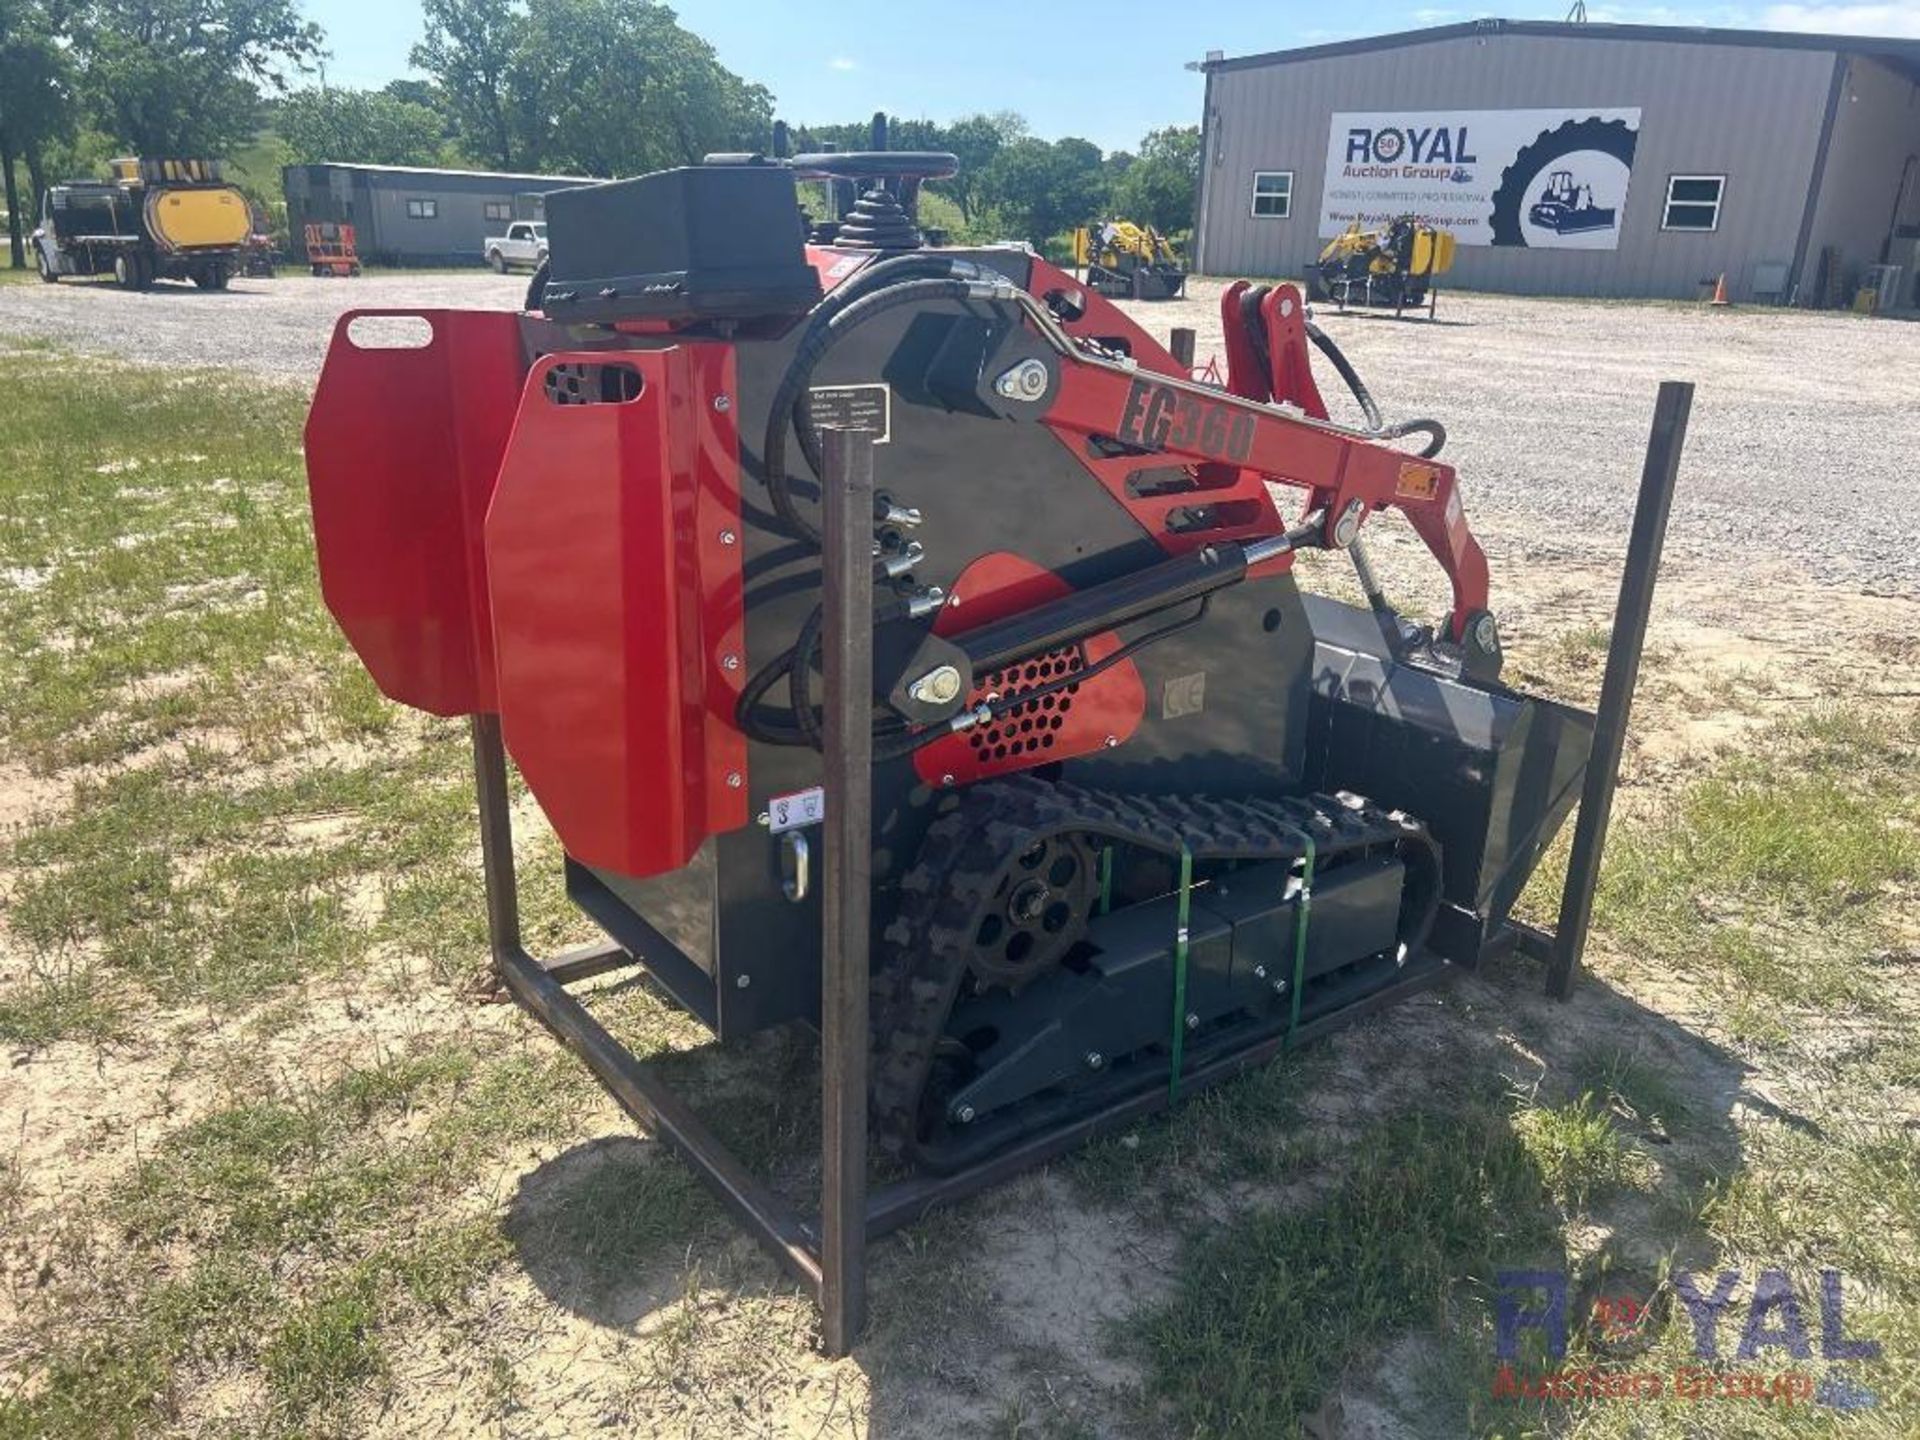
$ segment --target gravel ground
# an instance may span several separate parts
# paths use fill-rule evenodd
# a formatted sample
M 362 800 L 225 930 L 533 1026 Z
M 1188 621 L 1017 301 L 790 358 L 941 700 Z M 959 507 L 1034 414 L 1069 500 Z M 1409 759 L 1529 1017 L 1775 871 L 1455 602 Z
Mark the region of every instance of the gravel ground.
M 1800 312 L 1442 294 L 1437 324 L 1319 308 L 1318 320 L 1350 357 L 1390 419 L 1421 415 L 1439 419 L 1450 434 L 1444 457 L 1459 469 L 1469 516 L 1480 527 L 1526 537 L 1535 546 L 1591 556 L 1597 543 L 1617 554 L 1627 533 L 1658 382 L 1691 379 L 1697 389 L 1670 526 L 1669 553 L 1735 562 L 1787 560 L 1819 580 L 1877 593 L 1920 596 L 1920 491 L 1911 475 L 1920 446 L 1920 324 Z M 1219 346 L 1218 285 L 1200 281 L 1193 299 L 1147 307 L 1156 333 L 1178 324 L 1197 329 L 1202 358 Z M 1330 367 L 1319 366 L 1318 380 L 1336 414 L 1358 415 Z
M 189 286 L 161 284 L 146 292 L 127 292 L 110 283 L 88 281 L 0 286 L 0 334 L 50 339 L 74 348 L 173 366 L 223 365 L 310 384 L 320 369 L 337 315 L 352 308 L 517 308 L 525 295 L 528 277 L 522 272 L 499 277 L 478 268 L 471 273 L 388 274 L 343 280 L 288 275 L 274 280 L 235 279 L 226 292 L 200 291 Z
M 1708 559 L 1795 561 L 1816 579 L 1872 592 L 1920 596 L 1920 496 L 1908 472 L 1920 447 L 1920 325 L 1793 312 L 1442 294 L 1438 324 L 1325 311 L 1321 322 L 1350 355 L 1391 418 L 1427 414 L 1441 420 L 1451 436 L 1446 455 L 1461 471 L 1470 514 L 1481 527 L 1571 553 L 1616 548 L 1627 527 L 1656 386 L 1662 378 L 1692 379 L 1699 387 L 1671 527 L 1670 550 Z M 335 315 L 352 306 L 513 308 L 524 292 L 525 277 L 480 273 L 370 276 L 353 282 L 302 277 L 237 282 L 223 295 L 165 286 L 140 295 L 97 284 L 0 286 L 0 334 L 27 335 L 157 363 L 227 365 L 304 382 L 316 374 Z M 1203 358 L 1218 348 L 1217 283 L 1196 280 L 1189 300 L 1128 307 L 1157 335 L 1180 324 L 1197 329 Z M 1323 367 L 1322 382 L 1339 414 L 1338 379 Z

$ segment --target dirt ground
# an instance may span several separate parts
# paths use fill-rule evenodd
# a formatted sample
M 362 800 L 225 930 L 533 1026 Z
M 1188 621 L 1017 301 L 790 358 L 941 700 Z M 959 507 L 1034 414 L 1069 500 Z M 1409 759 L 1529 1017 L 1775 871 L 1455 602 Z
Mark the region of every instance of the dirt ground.
M 1787 714 L 1920 696 L 1920 512 L 1906 483 L 1920 375 L 1920 328 L 1829 317 L 1444 295 L 1436 326 L 1349 315 L 1322 317 L 1393 417 L 1439 417 L 1489 560 L 1513 679 L 1589 705 L 1600 685 L 1595 633 L 1610 622 L 1627 519 L 1657 381 L 1688 377 L 1700 385 L 1618 806 L 1622 826 L 1655 813 L 1696 774 Z M 462 1214 L 500 1217 L 513 1246 L 454 1326 L 424 1328 L 349 1429 L 368 1434 L 1015 1437 L 1141 1436 L 1142 1362 L 1116 1334 L 1176 1291 L 1185 1229 L 1301 1198 L 1285 1183 L 1227 1180 L 1170 1221 L 1153 1186 L 1099 1188 L 1155 1135 L 1121 1137 L 1091 1161 L 1034 1174 L 875 1248 L 873 1329 L 849 1360 L 818 1357 L 809 1306 L 710 1208 L 674 1252 L 598 1273 L 581 1256 L 583 1216 L 655 1195 L 609 1183 L 670 1166 L 605 1097 L 581 1087 L 562 1126 L 507 1143 L 458 1195 Z M 264 1075 L 321 1085 L 369 1057 L 450 1045 L 543 1065 L 554 1046 L 508 1006 L 481 1003 L 414 956 L 387 954 L 282 995 L 273 1027 L 254 1009 L 185 1005 L 109 1045 L 74 1039 L 0 1049 L 0 1143 L 18 1179 L 0 1209 L 0 1394 L 28 1357 L 37 1294 L 55 1281 L 74 1196 L 115 1185 L 161 1143 Z M 1794 1110 L 1826 1081 L 1811 1062 L 1763 1054 L 1713 993 L 1599 935 L 1591 977 L 1566 1007 L 1548 1004 L 1524 965 L 1473 975 L 1346 1032 L 1299 1060 L 1301 1128 L 1344 1133 L 1478 1070 L 1537 1087 L 1596 1046 L 1657 1061 L 1680 1089 L 1701 1133 L 1670 1148 L 1705 1162 L 1737 1142 L 1748 1120 Z M 37 336 L 130 359 L 224 365 L 301 382 L 315 373 L 331 318 L 346 306 L 514 305 L 522 280 L 434 276 L 236 283 L 229 295 L 139 294 L 77 286 L 0 288 L 0 335 Z M 1446 1361 L 1417 1330 L 1341 1378 L 1308 1432 L 1328 1440 L 1409 1440 L 1426 1436 L 1420 1376 Z M 63 817 L 101 774 L 166 758 L 148 752 L 112 766 L 45 771 L 0 754 L 0 827 L 17 836 Z M 170 1430 L 215 1434 L 251 1415 L 258 1383 L 212 1364 Z M 1374 552 L 1394 595 L 1439 599 L 1412 537 L 1380 526 Z M 1216 287 L 1196 281 L 1192 300 L 1135 309 L 1156 333 L 1178 323 L 1199 329 L 1202 360 L 1217 343 Z M 659 1007 L 646 989 L 612 979 L 589 988 L 614 1006 Z M 28 958 L 10 943 L 0 953 L 0 988 L 23 981 Z M 334 820 L 321 813 L 288 840 L 325 839 Z M 1636 1264 L 1629 1224 L 1590 1242 L 1619 1241 Z M 727 1094 L 728 1063 L 715 1058 L 708 1082 Z M 683 1024 L 668 1039 L 691 1049 L 699 1039 Z

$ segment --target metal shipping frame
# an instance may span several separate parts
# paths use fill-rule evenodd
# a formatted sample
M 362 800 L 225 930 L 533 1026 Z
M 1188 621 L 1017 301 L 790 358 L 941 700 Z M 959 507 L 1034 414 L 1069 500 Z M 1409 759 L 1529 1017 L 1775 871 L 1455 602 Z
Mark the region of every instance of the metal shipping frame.
M 498 715 L 476 714 L 471 723 L 492 962 L 512 996 L 579 1056 L 625 1111 L 679 1154 L 821 1307 L 825 1353 L 844 1356 L 860 1334 L 866 1310 L 865 1253 L 869 1241 L 1171 1104 L 1167 1086 L 1151 1087 L 952 1174 L 906 1178 L 867 1192 L 867 1078 L 868 1042 L 872 627 L 865 603 L 871 586 L 872 437 L 862 432 L 824 430 L 825 831 L 821 1025 L 822 1190 L 817 1214 L 804 1214 L 745 1167 L 670 1087 L 640 1064 L 565 987 L 644 962 L 622 946 L 603 942 L 540 960 L 525 950 L 520 934 L 505 755 Z M 1665 382 L 1660 388 L 1639 493 L 1559 918 L 1552 933 L 1511 921 L 1505 938 L 1520 952 L 1546 962 L 1550 995 L 1569 995 L 1582 953 L 1693 390 L 1691 383 Z M 1182 1093 L 1191 1093 L 1273 1059 L 1290 1041 L 1283 1034 L 1197 1067 L 1182 1077 Z M 1434 983 L 1444 968 L 1411 977 L 1295 1031 L 1295 1045 Z

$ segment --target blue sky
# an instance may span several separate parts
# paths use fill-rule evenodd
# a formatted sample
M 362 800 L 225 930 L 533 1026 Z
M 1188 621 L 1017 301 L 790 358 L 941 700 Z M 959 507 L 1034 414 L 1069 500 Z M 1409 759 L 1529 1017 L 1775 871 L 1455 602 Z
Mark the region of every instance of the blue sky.
M 804 5 L 760 0 L 682 0 L 673 6 L 684 25 L 709 40 L 730 69 L 773 90 L 777 115 L 795 122 L 848 120 L 879 110 L 944 121 L 971 111 L 1017 109 L 1043 137 L 1077 134 L 1107 148 L 1131 148 L 1152 127 L 1198 122 L 1202 81 L 1182 65 L 1214 49 L 1243 54 L 1470 19 L 1489 12 L 1524 19 L 1563 19 L 1571 0 L 1511 1 L 1495 10 L 1357 0 L 1338 5 L 1245 0 L 1047 0 L 1022 6 L 966 0 L 940 5 L 908 0 L 819 0 Z M 1616 4 L 1587 0 L 1590 20 L 1920 36 L 1920 0 L 1869 0 L 1865 3 Z M 326 72 L 331 83 L 372 87 L 408 73 L 407 52 L 422 28 L 417 0 L 305 0 L 306 13 L 326 30 L 333 55 Z

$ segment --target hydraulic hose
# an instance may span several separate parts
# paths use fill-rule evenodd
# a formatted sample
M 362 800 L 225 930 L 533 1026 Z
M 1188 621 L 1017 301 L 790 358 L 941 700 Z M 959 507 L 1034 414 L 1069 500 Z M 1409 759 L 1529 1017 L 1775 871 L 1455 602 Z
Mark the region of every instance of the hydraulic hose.
M 967 280 L 980 278 L 984 273 L 975 263 L 924 251 L 894 256 L 864 268 L 825 297 L 810 314 L 781 389 L 783 396 L 809 348 L 826 334 L 830 325 L 855 303 L 873 293 L 908 280 L 929 278 Z M 823 465 L 817 427 L 813 425 L 804 389 L 774 405 L 769 412 L 766 448 L 784 444 L 784 428 L 790 415 L 800 431 L 802 453 L 817 475 Z M 782 432 L 777 443 L 775 430 Z
M 1438 455 L 1444 446 L 1447 436 L 1444 428 L 1439 421 L 1429 418 L 1419 418 L 1396 423 L 1377 432 L 1377 438 L 1390 440 L 1418 434 L 1429 436 L 1428 443 L 1418 452 L 1419 458 L 1432 458 Z
M 1332 337 L 1310 321 L 1305 326 L 1310 340 L 1334 366 L 1360 406 L 1366 418 L 1368 430 L 1373 438 L 1389 440 L 1417 434 L 1428 436 L 1428 444 L 1419 452 L 1420 458 L 1432 458 L 1438 455 L 1445 444 L 1446 432 L 1438 420 L 1421 418 L 1386 424 L 1377 403 L 1356 370 Z
M 976 263 L 926 251 L 895 256 L 863 269 L 829 295 L 808 318 L 808 333 L 825 329 L 835 318 L 857 301 L 874 292 L 913 278 L 976 280 L 986 278 L 989 273 Z M 814 423 L 804 392 L 792 401 L 791 414 L 803 457 L 817 475 L 823 467 L 822 448 L 818 427 Z M 776 409 L 769 421 L 776 420 L 780 412 Z
M 1369 390 L 1336 342 L 1313 322 L 1307 321 L 1305 325 L 1306 333 L 1311 341 L 1333 365 L 1362 409 L 1369 431 L 1381 432 L 1385 427 L 1381 412 Z
M 818 528 L 800 514 L 791 496 L 791 479 L 786 468 L 787 431 L 796 422 L 795 406 L 804 409 L 812 374 L 826 353 L 860 326 L 890 309 L 931 300 L 973 298 L 977 282 L 956 278 L 905 279 L 871 291 L 829 317 L 825 324 L 810 323 L 771 404 L 762 460 L 766 483 L 775 512 L 794 535 L 817 549 L 821 543 Z

